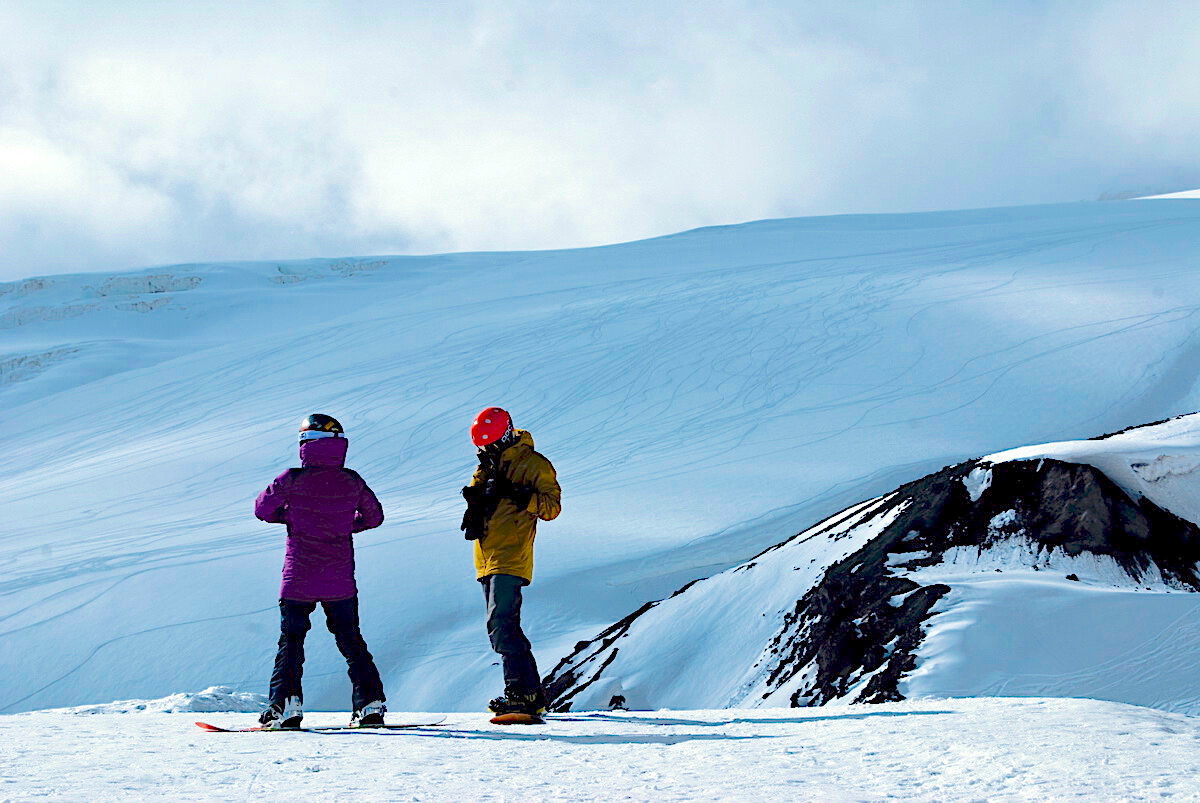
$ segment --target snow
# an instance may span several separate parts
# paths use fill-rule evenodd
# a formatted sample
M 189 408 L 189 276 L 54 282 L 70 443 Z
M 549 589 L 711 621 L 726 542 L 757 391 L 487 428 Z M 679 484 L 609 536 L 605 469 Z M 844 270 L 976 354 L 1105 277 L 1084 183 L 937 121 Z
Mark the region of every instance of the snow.
M 953 590 L 935 606 L 936 614 L 925 624 L 927 635 L 917 654 L 917 667 L 902 685 L 904 696 L 1070 696 L 1113 700 L 1198 716 L 1200 708 L 1200 595 L 1171 585 L 1153 568 L 1136 584 L 1112 557 L 1087 554 L 1076 556 L 1035 550 L 1030 541 L 1013 536 L 984 550 L 963 548 L 949 550 L 940 564 L 909 573 L 909 578 L 921 584 L 944 583 Z
M 1144 196 L 1134 200 L 1178 199 L 1196 199 L 1200 198 L 1200 189 L 1196 189 L 1164 194 L 1149 196 Z
M 993 479 L 992 471 L 988 468 L 980 466 L 973 469 L 967 476 L 963 478 L 963 484 L 967 489 L 972 502 L 977 502 L 985 491 L 991 486 Z
M 374 732 L 209 734 L 193 727 L 194 714 L 139 713 L 84 716 L 55 711 L 0 716 L 0 798 L 106 799 L 155 797 L 176 800 L 289 799 L 575 800 L 580 799 L 686 800 L 1058 799 L 1062 800 L 1194 798 L 1200 773 L 1200 720 L 1137 707 L 1084 700 L 1042 699 L 952 699 L 872 706 L 795 710 L 628 712 L 563 715 L 538 728 L 492 727 L 480 714 L 450 714 L 442 726 L 411 731 Z M 247 715 L 208 714 L 203 719 L 224 726 L 245 726 Z M 344 713 L 306 717 L 309 724 L 343 724 Z M 429 714 L 390 714 L 391 721 L 431 722 Z
M 1016 511 L 1011 509 L 998 514 L 990 519 L 988 529 L 993 536 L 1004 531 L 1007 528 L 1011 528 L 1017 525 L 1020 520 Z
M 926 623 L 928 634 L 919 651 L 916 668 L 903 685 L 902 693 L 908 698 L 954 696 L 1085 697 L 1116 700 L 1200 717 L 1200 595 L 1161 588 L 1138 590 L 1114 586 L 1083 571 L 1078 582 L 1066 580 L 1060 565 L 1056 570 L 1011 569 L 975 577 L 955 577 L 942 566 L 913 578 L 921 582 L 947 582 L 953 591 L 937 605 L 938 614 Z
M 486 641 L 468 547 L 457 531 L 461 487 L 474 461 L 465 425 L 486 404 L 506 404 L 560 469 L 564 515 L 539 531 L 538 577 L 526 593 L 525 618 L 543 669 L 622 615 L 695 579 L 721 573 L 842 508 L 946 464 L 1019 444 L 1085 436 L 1200 408 L 1194 245 L 1200 234 L 1200 207 L 1186 203 L 1098 204 L 766 221 L 586 250 L 180 265 L 123 274 L 43 277 L 0 285 L 0 396 L 6 432 L 0 463 L 4 524 L 0 537 L 0 712 L 99 703 L 222 685 L 240 692 L 264 692 L 276 638 L 281 529 L 253 521 L 250 501 L 272 476 L 295 462 L 294 426 L 303 414 L 318 410 L 336 414 L 350 430 L 351 464 L 378 490 L 389 516 L 383 528 L 357 537 L 364 631 L 395 704 L 417 709 L 476 710 L 498 689 L 499 675 Z M 1125 479 L 1196 513 L 1194 477 L 1180 450 L 1147 449 Z M 342 709 L 349 703 L 343 664 L 318 620 L 309 640 L 306 696 L 312 709 Z
M 87 706 L 79 706 L 58 710 L 76 714 L 113 714 L 149 711 L 164 713 L 205 712 L 237 712 L 259 714 L 267 705 L 267 695 L 235 691 L 228 687 L 211 687 L 200 692 L 190 693 L 178 693 L 154 700 L 127 700 Z

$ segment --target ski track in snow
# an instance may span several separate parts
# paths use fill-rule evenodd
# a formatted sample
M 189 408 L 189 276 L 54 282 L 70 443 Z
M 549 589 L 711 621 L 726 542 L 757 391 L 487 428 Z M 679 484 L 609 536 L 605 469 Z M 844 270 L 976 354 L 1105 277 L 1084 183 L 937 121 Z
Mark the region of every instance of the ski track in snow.
M 566 495 L 564 516 L 541 529 L 538 580 L 529 592 L 528 621 L 545 670 L 581 637 L 689 579 L 733 565 L 854 500 L 890 489 L 889 471 L 921 460 L 948 462 L 1010 445 L 1090 433 L 1199 407 L 1192 354 L 1200 327 L 1200 297 L 1189 256 L 1200 224 L 1200 204 L 1143 202 L 936 214 L 780 221 L 703 230 L 628 245 L 573 251 L 157 268 L 147 275 L 58 277 L 0 286 L 0 365 L 37 364 L 0 385 L 16 433 L 0 460 L 6 527 L 0 542 L 0 664 L 23 667 L 0 692 L 0 712 L 150 694 L 221 683 L 264 685 L 275 637 L 273 607 L 282 547 L 281 532 L 251 520 L 252 496 L 294 458 L 292 423 L 312 408 L 334 411 L 351 427 L 351 464 L 377 488 L 389 516 L 384 528 L 357 537 L 365 631 L 394 699 L 429 708 L 476 707 L 496 683 L 466 549 L 458 534 L 459 488 L 472 466 L 463 425 L 483 404 L 506 403 L 559 468 Z M 345 704 L 342 662 L 315 621 L 307 676 L 309 698 L 326 707 Z M 505 275 L 501 299 L 479 297 L 481 277 Z M 777 510 L 762 526 L 738 526 Z
M 253 715 L 209 713 L 79 713 L 52 711 L 0 716 L 0 797 L 75 799 L 168 797 L 175 800 L 308 799 L 439 800 L 808 800 L 947 799 L 1104 800 L 1196 799 L 1200 767 L 1200 720 L 1131 706 L 1083 700 L 950 699 L 866 707 L 829 707 L 818 710 L 621 712 L 561 715 L 537 728 L 491 726 L 482 714 L 451 714 L 442 726 L 407 731 L 314 733 L 204 733 L 191 724 L 198 719 L 229 727 L 244 726 Z M 346 714 L 308 714 L 305 724 L 342 724 Z M 391 713 L 390 721 L 429 722 L 432 715 Z

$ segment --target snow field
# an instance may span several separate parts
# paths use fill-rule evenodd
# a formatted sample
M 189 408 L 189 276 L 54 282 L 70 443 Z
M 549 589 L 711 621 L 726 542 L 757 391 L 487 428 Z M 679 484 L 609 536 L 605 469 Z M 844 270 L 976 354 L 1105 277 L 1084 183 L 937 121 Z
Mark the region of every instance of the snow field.
M 508 405 L 560 471 L 565 502 L 563 517 L 539 529 L 538 574 L 526 597 L 526 621 L 543 669 L 637 606 L 729 568 L 835 512 L 943 465 L 1017 444 L 1091 435 L 1200 408 L 1196 375 L 1200 294 L 1192 258 L 1200 227 L 1200 203 L 1181 200 L 773 221 L 708 229 L 613 247 L 565 251 L 174 266 L 121 275 L 57 276 L 0 285 L 0 397 L 9 431 L 0 454 L 0 667 L 16 667 L 0 685 L 0 713 L 152 696 L 217 684 L 263 692 L 277 633 L 276 593 L 283 548 L 282 530 L 252 520 L 253 495 L 295 459 L 295 422 L 314 409 L 336 414 L 350 430 L 350 464 L 376 488 L 388 514 L 384 527 L 357 537 L 364 631 L 393 701 L 413 709 L 478 709 L 498 688 L 498 674 L 483 631 L 480 597 L 459 525 L 462 486 L 473 465 L 466 424 L 486 404 Z M 344 665 L 318 619 L 309 640 L 305 697 L 317 708 L 347 706 Z
M 1084 575 L 1079 582 L 1065 580 L 1061 574 L 1019 568 L 991 576 L 958 576 L 937 572 L 912 578 L 920 582 L 946 582 L 954 590 L 935 607 L 937 614 L 926 623 L 927 636 L 917 655 L 918 665 L 900 689 L 907 698 L 948 695 L 1041 697 L 1078 696 L 1121 701 L 1200 717 L 1200 595 L 1193 592 L 1135 589 L 1090 582 Z
M 1200 720 L 1126 705 L 1067 699 L 948 699 L 864 707 L 834 706 L 818 710 L 745 710 L 594 713 L 556 716 L 545 727 L 491 727 L 482 714 L 450 714 L 442 727 L 386 732 L 208 734 L 191 725 L 197 717 L 224 726 L 243 726 L 254 717 L 235 714 L 78 714 L 50 711 L 0 716 L 0 799 L 94 799 L 163 797 L 178 800 L 300 799 L 309 800 L 822 800 L 1105 800 L 1196 799 L 1200 769 Z M 308 714 L 307 724 L 343 724 L 346 714 Z M 429 721 L 430 713 L 392 714 L 391 721 Z

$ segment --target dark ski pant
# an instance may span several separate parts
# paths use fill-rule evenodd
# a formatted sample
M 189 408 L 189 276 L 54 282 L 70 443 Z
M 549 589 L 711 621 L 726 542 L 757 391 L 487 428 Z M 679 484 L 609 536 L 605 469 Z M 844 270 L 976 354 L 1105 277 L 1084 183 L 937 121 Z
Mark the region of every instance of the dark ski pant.
M 528 583 L 525 579 L 512 575 L 496 574 L 481 579 L 487 610 L 487 630 L 493 650 L 501 656 L 506 690 L 526 694 L 541 691 L 540 677 L 529 641 L 521 628 L 520 615 L 522 599 L 522 587 Z
M 357 596 L 346 599 L 321 602 L 325 613 L 327 627 L 334 637 L 338 648 L 348 662 L 348 673 L 353 687 L 352 706 L 357 710 L 372 702 L 385 700 L 382 684 L 379 673 L 360 631 Z M 317 602 L 280 599 L 279 604 L 281 615 L 281 634 L 269 693 L 270 703 L 282 705 L 289 696 L 303 699 L 302 682 L 305 637 L 311 626 L 310 616 L 316 608 Z

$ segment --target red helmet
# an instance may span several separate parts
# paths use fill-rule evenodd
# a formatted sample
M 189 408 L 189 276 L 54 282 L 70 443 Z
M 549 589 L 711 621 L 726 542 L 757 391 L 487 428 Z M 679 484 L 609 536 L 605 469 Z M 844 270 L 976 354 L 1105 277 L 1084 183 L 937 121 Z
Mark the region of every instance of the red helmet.
M 483 447 L 496 442 L 506 435 L 512 427 L 512 419 L 508 412 L 498 407 L 491 407 L 484 410 L 475 418 L 470 430 L 472 442 L 478 447 Z

